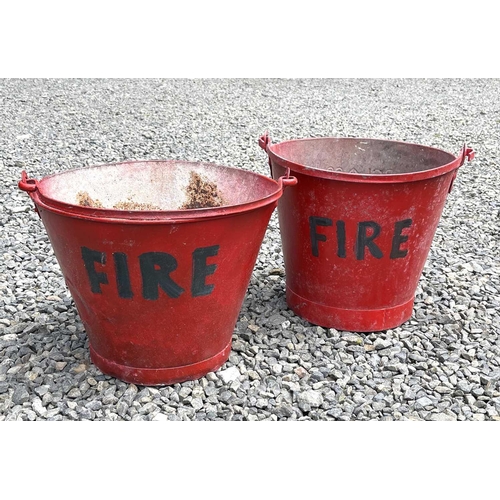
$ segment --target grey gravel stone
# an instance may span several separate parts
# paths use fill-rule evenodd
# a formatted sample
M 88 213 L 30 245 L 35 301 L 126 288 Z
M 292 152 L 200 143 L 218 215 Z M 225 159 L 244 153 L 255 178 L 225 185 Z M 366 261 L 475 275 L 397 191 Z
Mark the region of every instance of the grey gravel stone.
M 219 375 L 223 381 L 226 384 L 235 380 L 240 376 L 240 373 L 237 367 L 233 366 L 219 372 Z
M 203 408 L 203 401 L 201 398 L 195 397 L 197 398 L 192 398 L 191 402 L 191 406 L 197 411 Z
M 450 413 L 434 413 L 430 415 L 430 420 L 435 421 L 455 421 L 457 420 L 457 416 Z
M 43 417 L 47 416 L 47 410 L 43 405 L 42 400 L 38 398 L 34 398 L 32 402 L 32 407 L 38 416 Z
M 22 404 L 29 401 L 30 397 L 29 393 L 25 387 L 20 385 L 17 385 L 14 390 L 12 397 L 12 402 L 17 405 L 18 404 Z
M 168 421 L 169 419 L 169 415 L 161 413 L 157 413 L 152 419 L 154 421 Z
M 416 403 L 422 407 L 427 407 L 433 405 L 433 403 L 431 399 L 425 396 L 418 399 L 417 399 Z
M 129 406 L 125 401 L 118 401 L 116 408 L 117 414 L 122 417 L 126 417 L 125 416 L 127 413 Z
M 315 408 L 320 407 L 323 403 L 323 397 L 320 391 L 313 390 L 308 390 L 297 394 L 297 398 L 298 402 L 300 408 L 307 411 L 311 408 Z
M 460 380 L 457 384 L 457 388 L 465 393 L 469 393 L 471 391 L 472 387 L 472 385 L 468 382 L 465 380 Z
M 377 337 L 373 343 L 375 349 L 380 350 L 388 348 L 392 344 L 390 340 Z

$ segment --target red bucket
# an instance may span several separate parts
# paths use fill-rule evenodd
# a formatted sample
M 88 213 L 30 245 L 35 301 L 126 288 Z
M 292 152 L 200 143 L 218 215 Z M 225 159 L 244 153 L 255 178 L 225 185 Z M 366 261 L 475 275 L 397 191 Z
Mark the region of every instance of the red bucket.
M 268 155 L 273 177 L 277 178 L 290 171 L 299 183 L 286 192 L 278 204 L 278 211 L 286 273 L 286 296 L 289 307 L 298 315 L 314 324 L 343 330 L 364 332 L 379 331 L 399 326 L 411 317 L 416 289 L 447 197 L 460 166 L 475 155 L 472 150 L 465 147 L 458 157 L 435 148 L 395 141 L 353 138 L 316 138 L 292 140 L 272 145 L 266 133 L 258 142 Z
M 217 369 L 229 358 L 233 331 L 270 217 L 285 187 L 296 182 L 294 178 L 271 179 L 248 171 L 217 165 L 176 161 L 140 161 L 112 164 L 72 170 L 46 177 L 39 181 L 28 179 L 25 171 L 18 187 L 28 192 L 44 224 L 66 282 L 89 338 L 91 359 L 101 371 L 125 381 L 145 385 L 164 385 L 198 378 Z M 198 184 L 198 190 L 193 191 L 193 178 Z

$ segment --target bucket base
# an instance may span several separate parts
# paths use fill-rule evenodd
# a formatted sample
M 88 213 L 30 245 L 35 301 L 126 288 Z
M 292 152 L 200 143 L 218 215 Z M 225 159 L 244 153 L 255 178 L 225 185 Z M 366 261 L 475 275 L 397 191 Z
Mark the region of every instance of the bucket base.
M 342 309 L 313 302 L 300 296 L 287 287 L 286 290 L 286 298 L 288 306 L 300 317 L 314 324 L 328 328 L 334 328 L 338 330 L 358 332 L 375 332 L 385 330 L 399 326 L 410 318 L 413 310 L 414 298 L 400 305 L 388 308 L 363 310 L 359 309 Z
M 196 363 L 177 367 L 159 368 L 137 368 L 117 363 L 101 356 L 90 346 L 90 354 L 92 362 L 104 373 L 117 378 L 125 382 L 140 385 L 151 386 L 170 385 L 186 381 L 199 379 L 211 371 L 215 371 L 221 367 L 227 360 L 231 351 L 231 341 L 222 351 L 212 357 Z

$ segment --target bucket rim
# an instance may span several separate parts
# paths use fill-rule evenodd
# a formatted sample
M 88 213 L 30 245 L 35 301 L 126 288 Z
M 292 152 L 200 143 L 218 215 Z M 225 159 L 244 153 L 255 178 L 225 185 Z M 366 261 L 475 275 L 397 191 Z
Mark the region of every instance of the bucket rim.
M 145 160 L 131 160 L 99 164 L 74 168 L 47 175 L 38 181 L 31 179 L 24 182 L 34 186 L 28 192 L 35 205 L 60 215 L 99 222 L 142 224 L 185 223 L 236 215 L 263 207 L 277 201 L 281 196 L 285 187 L 283 179 L 274 179 L 252 171 L 211 162 L 168 159 L 147 159 Z M 131 165 L 145 163 L 187 164 L 186 165 L 215 167 L 215 168 L 241 172 L 274 185 L 276 189 L 262 198 L 243 203 L 204 208 L 169 210 L 130 210 L 90 207 L 62 202 L 43 194 L 43 183 L 49 179 L 67 173 L 105 167 Z
M 357 137 L 346 137 L 322 136 L 320 137 L 312 137 L 291 139 L 272 144 L 270 141 L 266 146 L 265 150 L 271 160 L 284 167 L 289 168 L 291 172 L 319 178 L 349 182 L 366 183 L 400 183 L 424 180 L 443 175 L 451 171 L 459 168 L 465 162 L 465 155 L 466 149 L 465 145 L 458 156 L 442 149 L 430 146 L 404 141 L 385 139 Z M 303 141 L 315 141 L 317 140 L 356 141 L 364 141 L 396 144 L 424 148 L 428 150 L 438 151 L 447 155 L 453 158 L 450 162 L 431 169 L 407 173 L 375 174 L 364 174 L 347 172 L 333 171 L 318 168 L 305 165 L 286 159 L 275 152 L 272 148 L 284 144 Z

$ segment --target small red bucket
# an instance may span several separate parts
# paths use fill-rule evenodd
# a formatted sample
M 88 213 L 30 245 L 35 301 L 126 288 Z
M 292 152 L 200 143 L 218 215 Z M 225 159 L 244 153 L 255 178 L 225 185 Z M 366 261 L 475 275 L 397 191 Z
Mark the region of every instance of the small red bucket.
M 458 156 L 430 147 L 395 141 L 353 138 L 316 138 L 292 140 L 273 145 L 266 133 L 258 142 L 267 153 L 273 177 L 277 178 L 290 171 L 299 183 L 286 192 L 278 204 L 278 211 L 286 273 L 286 296 L 289 307 L 300 316 L 314 324 L 343 330 L 365 332 L 386 330 L 400 325 L 409 319 L 412 313 L 415 293 L 447 197 L 460 166 L 475 155 L 471 149 L 464 147 Z
M 285 186 L 294 184 L 296 179 L 288 177 L 275 180 L 244 170 L 211 164 L 170 161 L 140 161 L 112 164 L 72 170 L 46 177 L 39 181 L 29 179 L 24 171 L 18 187 L 28 192 L 44 224 L 66 282 L 89 338 L 91 359 L 101 371 L 125 381 L 143 385 L 163 385 L 195 379 L 219 368 L 229 357 L 233 331 L 269 220 Z M 204 201 L 189 200 L 193 175 Z M 218 206 L 214 201 L 219 196 Z

